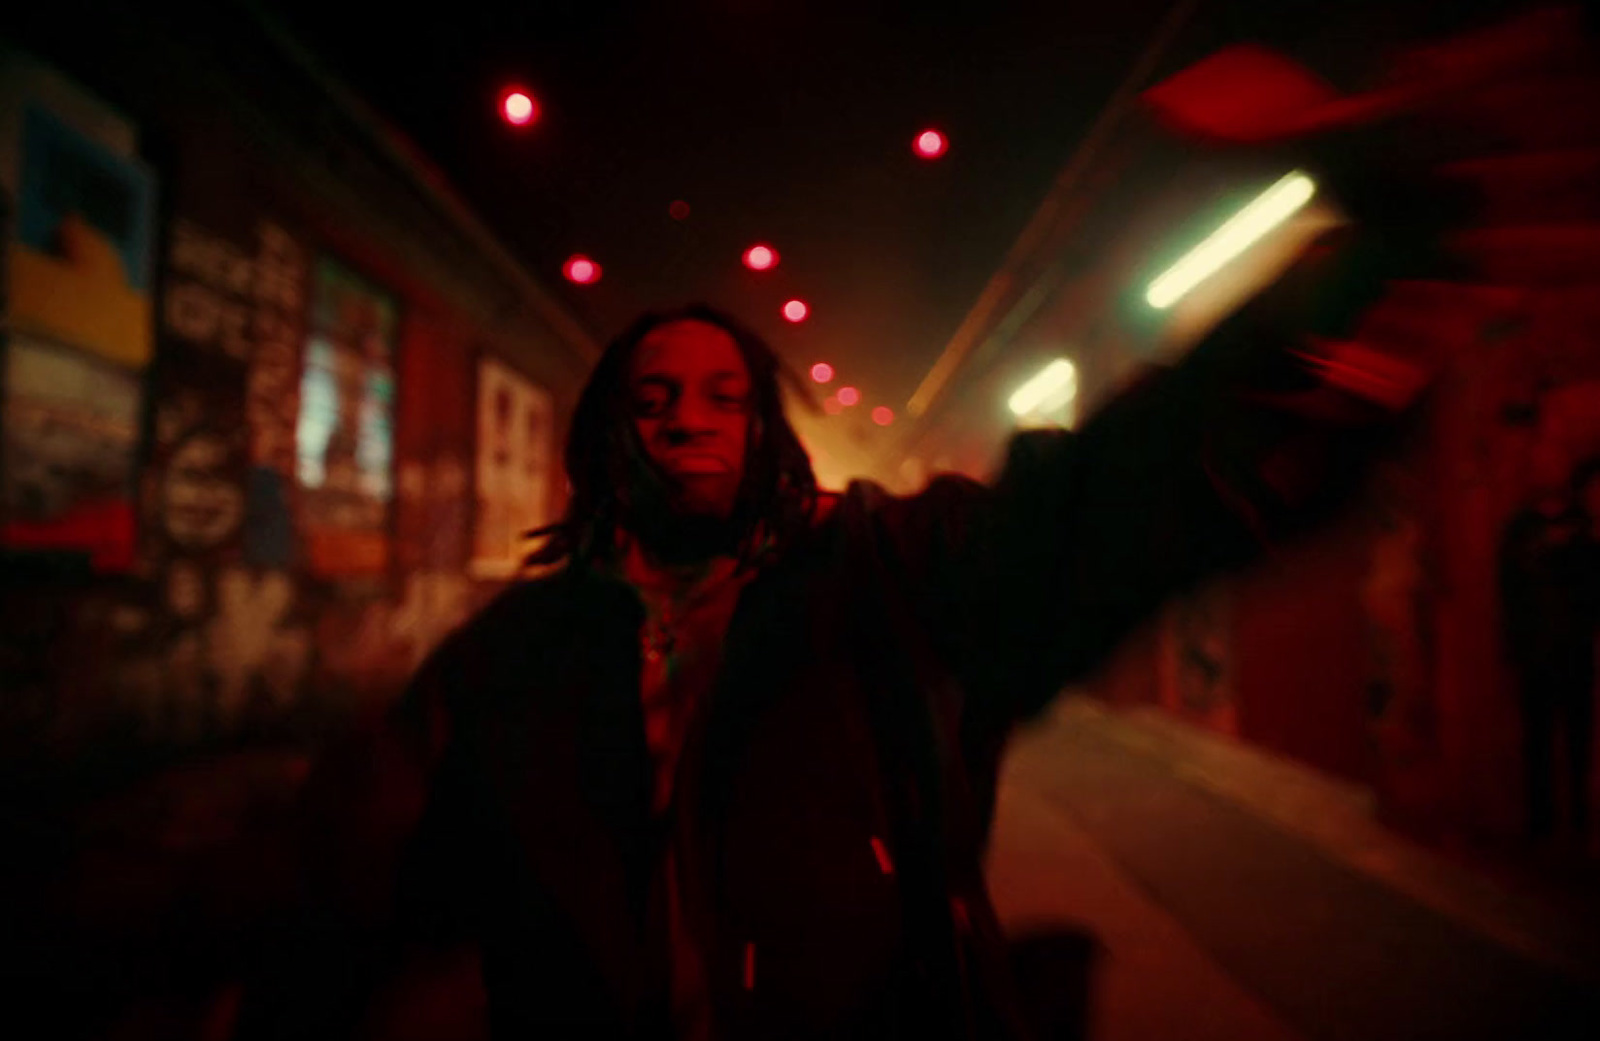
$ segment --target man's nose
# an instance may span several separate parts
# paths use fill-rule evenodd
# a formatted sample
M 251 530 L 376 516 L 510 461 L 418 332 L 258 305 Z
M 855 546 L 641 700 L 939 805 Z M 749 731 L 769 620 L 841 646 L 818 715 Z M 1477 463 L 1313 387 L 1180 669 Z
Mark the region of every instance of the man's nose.
M 665 429 L 668 435 L 678 441 L 689 440 L 699 436 L 713 434 L 716 429 L 709 404 L 695 401 L 691 399 L 683 399 L 670 411 Z

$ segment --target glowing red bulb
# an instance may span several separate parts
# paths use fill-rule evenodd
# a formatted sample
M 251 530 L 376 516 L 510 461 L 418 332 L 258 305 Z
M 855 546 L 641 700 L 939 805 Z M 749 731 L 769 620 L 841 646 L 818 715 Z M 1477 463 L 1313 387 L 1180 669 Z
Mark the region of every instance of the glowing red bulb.
M 860 397 L 859 392 L 856 388 L 847 386 L 840 389 L 837 394 L 837 398 L 842 405 L 848 407 L 856 405 L 859 401 Z
M 819 362 L 812 366 L 810 371 L 811 377 L 815 382 L 824 384 L 829 382 L 834 378 L 835 372 L 830 364 Z
M 784 318 L 792 323 L 798 323 L 805 320 L 809 313 L 809 308 L 804 302 L 797 299 L 791 299 L 783 305 L 782 312 Z
M 871 416 L 873 422 L 880 426 L 886 426 L 891 424 L 894 420 L 894 415 L 893 410 L 885 406 L 879 406 L 872 409 Z
M 540 113 L 539 105 L 530 94 L 518 89 L 510 89 L 502 96 L 501 111 L 507 122 L 516 126 L 526 126 L 538 120 Z
M 943 155 L 948 147 L 948 140 L 941 132 L 932 129 L 928 129 L 919 134 L 914 141 L 914 151 L 921 157 L 927 159 L 933 159 Z
M 568 280 L 578 284 L 591 284 L 598 281 L 601 276 L 601 266 L 583 255 L 574 255 L 567 260 L 563 268 L 563 273 Z
M 823 408 L 826 413 L 830 415 L 836 415 L 840 413 L 844 407 L 837 396 L 830 396 L 823 401 Z
M 759 271 L 767 270 L 777 265 L 779 257 L 776 251 L 769 246 L 759 244 L 749 248 L 744 254 L 743 259 L 745 266 L 752 270 Z

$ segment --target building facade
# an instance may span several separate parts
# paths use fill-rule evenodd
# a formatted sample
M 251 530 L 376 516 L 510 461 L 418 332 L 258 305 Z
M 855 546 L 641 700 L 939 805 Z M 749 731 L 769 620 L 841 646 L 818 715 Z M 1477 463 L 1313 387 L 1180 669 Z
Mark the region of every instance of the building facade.
M 5 555 L 5 746 L 18 755 L 60 759 L 112 745 L 174 749 L 259 736 L 304 734 L 384 704 L 441 636 L 517 571 L 526 531 L 554 518 L 563 503 L 559 436 L 597 347 L 583 327 L 521 267 L 406 143 L 271 25 L 230 4 L 180 19 L 114 14 L 77 37 L 65 26 L 8 44 L 0 58 L 0 183 L 6 203 L 3 492 L 0 533 Z

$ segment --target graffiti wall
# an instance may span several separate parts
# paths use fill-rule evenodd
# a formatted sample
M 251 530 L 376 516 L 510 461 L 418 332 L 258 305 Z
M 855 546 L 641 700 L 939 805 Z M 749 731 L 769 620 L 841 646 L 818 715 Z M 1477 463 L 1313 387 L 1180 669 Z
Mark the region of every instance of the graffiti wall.
M 162 738 L 181 739 L 236 732 L 280 718 L 296 704 L 314 652 L 300 584 L 293 569 L 298 554 L 293 521 L 293 429 L 306 289 L 307 247 L 269 214 L 215 200 L 227 193 L 191 176 L 182 182 L 193 194 L 168 223 L 150 439 L 141 488 L 140 567 L 149 587 L 137 603 L 126 605 L 120 620 L 130 653 L 114 658 L 113 677 L 125 708 Z
M 135 746 L 183 749 L 308 733 L 336 720 L 388 704 L 424 657 L 515 571 L 521 534 L 550 516 L 556 419 L 551 394 L 486 348 L 486 343 L 532 344 L 518 325 L 483 330 L 341 214 L 314 202 L 284 163 L 210 121 L 161 127 L 161 164 L 141 159 L 137 128 L 78 85 L 0 47 L 0 218 L 7 339 L 0 357 L 0 546 L 8 565 L 0 585 L 0 663 L 4 677 L 0 746 L 69 760 L 80 750 Z
M 296 898 L 303 787 L 322 753 L 353 725 L 390 708 L 418 663 L 501 584 L 471 575 L 478 489 L 479 357 L 493 351 L 571 400 L 574 362 L 595 348 L 551 331 L 575 328 L 452 208 L 441 206 L 337 104 L 271 38 L 213 33 L 241 16 L 222 12 L 196 23 L 133 16 L 112 22 L 118 51 L 67 43 L 61 67 L 110 55 L 92 74 L 105 99 L 0 45 L 0 789 L 4 789 L 9 886 L 28 907 L 18 923 L 44 977 L 70 979 L 69 1033 L 110 1037 L 224 1033 L 243 972 Z M 505 502 L 547 487 L 551 406 L 524 382 L 513 387 L 495 462 L 480 485 Z

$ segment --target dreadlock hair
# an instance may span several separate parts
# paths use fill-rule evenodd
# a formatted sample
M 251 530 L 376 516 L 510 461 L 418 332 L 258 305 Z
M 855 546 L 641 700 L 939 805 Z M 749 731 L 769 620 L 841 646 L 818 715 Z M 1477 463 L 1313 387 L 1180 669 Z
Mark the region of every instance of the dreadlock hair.
M 784 413 L 779 383 L 781 364 L 767 342 L 727 314 L 702 303 L 668 311 L 645 313 L 607 346 L 579 398 L 568 433 L 564 460 L 571 493 L 563 518 L 527 536 L 546 540 L 524 559 L 529 567 L 566 561 L 579 566 L 610 559 L 616 548 L 618 529 L 627 523 L 631 511 L 661 488 L 663 480 L 641 446 L 631 417 L 628 378 L 637 346 L 652 331 L 666 324 L 690 320 L 716 326 L 732 336 L 748 369 L 752 396 L 744 474 L 731 521 L 739 536 L 741 563 L 751 564 L 759 557 L 780 555 L 809 527 L 817 499 L 817 487 L 809 458 Z

